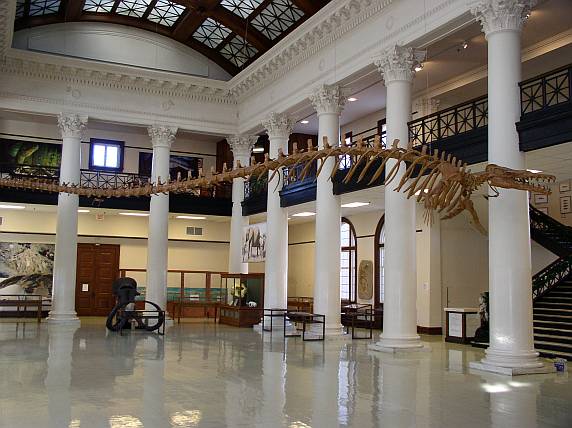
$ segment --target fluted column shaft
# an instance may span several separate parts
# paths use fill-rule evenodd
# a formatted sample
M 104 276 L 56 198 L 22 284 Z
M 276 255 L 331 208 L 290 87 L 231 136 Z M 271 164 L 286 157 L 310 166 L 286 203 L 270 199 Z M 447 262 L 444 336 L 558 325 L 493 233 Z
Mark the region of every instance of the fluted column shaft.
M 416 287 L 416 232 L 415 201 L 409 199 L 401 192 L 394 192 L 394 186 L 385 186 L 385 274 L 383 329 L 382 339 L 374 346 L 389 349 L 416 349 L 422 346 L 417 330 Z M 407 124 L 410 118 L 412 105 L 411 88 L 414 75 L 413 69 L 418 60 L 419 53 L 410 48 L 395 46 L 385 52 L 376 60 L 376 64 L 384 79 L 387 90 L 387 144 L 391 144 L 395 139 L 399 139 L 399 146 L 406 147 L 409 139 Z M 398 182 L 406 169 L 406 165 L 401 165 L 394 182 Z M 386 171 L 392 169 L 396 161 L 391 159 L 387 164 Z
M 162 309 L 166 309 L 167 293 L 168 249 L 168 230 L 169 198 L 168 194 L 151 195 L 149 214 L 148 235 L 146 299 L 159 305 Z M 169 179 L 170 148 L 176 136 L 177 128 L 165 126 L 150 126 L 148 131 L 153 147 L 152 172 L 152 181 L 155 183 L 159 181 L 164 182 Z
M 314 312 L 325 315 L 326 323 L 326 329 L 331 333 L 340 331 L 341 327 L 340 312 L 340 256 L 341 244 L 340 240 L 341 208 L 340 197 L 333 194 L 333 184 L 330 178 L 330 173 L 335 165 L 335 158 L 328 158 L 322 172 L 317 179 L 316 211 L 315 224 L 315 269 L 314 292 Z M 322 85 L 314 91 L 310 98 L 318 115 L 319 127 L 318 140 L 321 149 L 326 136 L 329 144 L 333 146 L 339 145 L 340 138 L 339 131 L 339 123 L 340 115 L 346 100 L 339 86 L 331 85 Z
M 79 196 L 65 193 L 59 193 L 58 198 L 55 255 L 53 279 L 52 306 L 48 320 L 53 323 L 70 322 L 78 322 L 75 306 L 78 216 Z M 79 184 L 80 180 L 81 158 L 81 138 L 87 122 L 87 118 L 76 114 L 61 113 L 58 118 L 58 124 L 62 137 L 62 155 L 59 180 L 61 184 Z
M 280 207 L 280 197 L 279 192 L 282 188 L 281 169 L 268 184 L 267 209 L 267 236 L 265 270 L 265 281 L 264 308 L 287 308 L 288 246 L 288 230 L 287 209 Z M 278 157 L 279 150 L 287 155 L 289 136 L 292 130 L 293 122 L 285 115 L 272 113 L 263 125 L 267 130 L 270 142 L 270 158 Z M 271 177 L 273 171 L 268 173 Z
M 232 209 L 229 257 L 229 273 L 248 273 L 248 263 L 243 263 L 242 258 L 242 240 L 244 227 L 248 225 L 248 218 L 242 215 L 242 203 L 244 199 L 244 178 L 234 178 L 232 186 L 232 200 L 233 204 Z M 242 166 L 249 166 L 251 153 L 257 138 L 252 136 L 232 136 L 227 139 L 233 154 L 235 166 L 239 161 Z
M 524 191 L 499 189 L 500 196 L 489 199 L 489 276 L 490 306 L 490 346 L 482 363 L 487 366 L 515 369 L 534 370 L 542 367 L 534 348 L 532 321 L 531 260 L 528 197 Z M 481 23 L 488 42 L 488 162 L 516 169 L 525 169 L 524 153 L 519 150 L 519 137 L 515 125 L 520 119 L 520 93 L 518 84 L 521 79 L 521 30 L 528 10 L 536 1 L 509 0 L 502 2 L 486 0 L 476 5 L 472 11 Z

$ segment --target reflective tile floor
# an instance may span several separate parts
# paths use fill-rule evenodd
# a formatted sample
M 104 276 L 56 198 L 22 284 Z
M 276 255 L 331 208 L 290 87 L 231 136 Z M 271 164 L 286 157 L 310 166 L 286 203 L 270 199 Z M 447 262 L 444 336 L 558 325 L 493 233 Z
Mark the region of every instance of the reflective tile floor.
M 251 427 L 323 428 L 342 427 L 451 427 L 458 428 L 481 427 L 572 427 L 572 379 L 569 373 L 511 378 L 467 371 L 468 362 L 481 358 L 484 351 L 464 346 L 444 344 L 439 337 L 423 337 L 432 351 L 398 356 L 367 351 L 367 340 L 302 343 L 300 339 L 288 339 L 285 346 L 280 334 L 262 336 L 251 330 L 214 325 L 211 321 L 168 327 L 165 337 L 135 333 L 122 336 L 106 332 L 102 320 L 84 319 L 80 328 L 49 327 L 45 324 L 0 322 L 0 427 L 84 428 Z

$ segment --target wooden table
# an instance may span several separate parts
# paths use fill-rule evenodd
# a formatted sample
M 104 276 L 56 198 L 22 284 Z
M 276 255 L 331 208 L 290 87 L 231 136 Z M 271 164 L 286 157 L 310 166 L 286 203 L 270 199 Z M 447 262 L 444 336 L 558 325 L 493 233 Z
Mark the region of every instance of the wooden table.
M 213 308 L 215 313 L 214 318 L 215 322 L 217 320 L 220 303 L 217 299 L 216 301 L 210 300 L 204 300 L 193 298 L 185 297 L 175 302 L 177 318 L 179 325 L 184 307 L 192 307 L 203 308 L 204 312 L 206 318 L 209 318 L 208 308 Z
M 19 315 L 22 309 L 25 311 L 27 307 L 36 307 L 37 322 L 40 323 L 42 314 L 43 302 L 43 297 L 39 295 L 25 295 L 0 295 L 0 306 L 7 307 L 15 307 L 18 315 Z

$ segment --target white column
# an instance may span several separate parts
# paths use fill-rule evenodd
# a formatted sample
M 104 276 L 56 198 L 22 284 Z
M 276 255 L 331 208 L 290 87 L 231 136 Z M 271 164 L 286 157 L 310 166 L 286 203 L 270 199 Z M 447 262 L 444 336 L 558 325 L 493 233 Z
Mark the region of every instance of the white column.
M 335 165 L 335 159 L 328 158 L 321 174 L 317 179 L 316 213 L 315 224 L 315 269 L 314 292 L 314 312 L 325 315 L 326 328 L 331 335 L 341 332 L 340 308 L 340 254 L 341 246 L 340 237 L 341 215 L 341 206 L 340 197 L 333 194 L 333 184 L 330 179 L 330 174 Z M 317 113 L 319 124 L 319 132 L 318 141 L 321 149 L 323 145 L 323 137 L 327 137 L 328 143 L 333 146 L 338 146 L 340 141 L 339 128 L 339 118 L 346 101 L 345 97 L 340 87 L 336 85 L 322 85 L 309 97 Z
M 281 190 L 283 181 L 281 177 L 282 171 L 279 171 L 272 181 L 268 183 L 267 212 L 267 236 L 265 270 L 265 279 L 264 308 L 287 308 L 288 244 L 288 229 L 287 210 L 281 207 L 279 191 Z M 270 144 L 270 158 L 278 157 L 278 150 L 282 150 L 284 154 L 288 154 L 288 146 L 289 136 L 292 130 L 293 122 L 286 114 L 271 113 L 269 117 L 263 124 L 269 136 Z M 272 175 L 272 170 L 268 173 Z
M 385 275 L 383 333 L 379 342 L 371 346 L 371 349 L 392 352 L 399 350 L 418 350 L 423 346 L 417 333 L 416 285 L 416 235 L 415 201 L 407 198 L 403 193 L 394 191 L 395 185 L 387 185 L 385 189 Z M 382 75 L 387 89 L 387 143 L 391 144 L 397 138 L 401 147 L 406 147 L 409 139 L 407 122 L 410 118 L 412 105 L 411 88 L 414 75 L 413 68 L 422 54 L 410 48 L 395 46 L 381 54 L 375 63 Z M 406 166 L 401 164 L 395 182 L 399 182 L 401 176 L 405 170 Z M 391 169 L 396 162 L 392 160 L 387 162 L 386 170 Z
M 48 321 L 54 323 L 79 322 L 75 309 L 76 266 L 77 256 L 77 239 L 79 196 L 65 193 L 59 193 L 58 198 L 56 236 L 54 271 L 53 275 L 52 308 L 49 315 Z M 58 118 L 58 124 L 62 137 L 62 156 L 60 170 L 60 183 L 73 184 L 79 184 L 80 180 L 81 156 L 81 138 L 87 122 L 87 117 L 83 117 L 76 114 L 61 113 Z
M 232 197 L 233 205 L 232 209 L 229 257 L 229 273 L 248 273 L 248 263 L 242 263 L 242 238 L 244 227 L 248 225 L 248 218 L 242 215 L 242 203 L 244 199 L 244 178 L 237 178 L 233 180 L 232 189 Z M 258 138 L 255 136 L 241 136 L 237 135 L 228 137 L 227 140 L 233 153 L 235 167 L 238 161 L 243 166 L 248 166 L 250 163 L 250 158 L 252 150 Z
M 168 230 L 169 198 L 168 194 L 151 195 L 149 214 L 148 234 L 147 269 L 146 300 L 156 303 L 161 309 L 166 309 L 167 293 L 168 247 Z M 169 178 L 170 147 L 176 136 L 177 128 L 166 126 L 155 125 L 148 128 L 148 132 L 153 146 L 152 169 L 152 182 L 156 183 L 157 181 L 166 182 Z
M 531 262 L 528 198 L 526 191 L 500 189 L 500 196 L 489 199 L 489 280 L 490 302 L 490 345 L 481 363 L 471 363 L 471 367 L 510 374 L 527 373 L 546 371 L 534 349 L 532 311 Z M 472 11 L 480 22 L 488 42 L 488 158 L 489 162 L 516 169 L 525 169 L 524 154 L 519 151 L 519 138 L 515 124 L 520 119 L 520 95 L 518 83 L 521 79 L 521 29 L 529 8 L 536 2 L 531 0 L 486 0 L 480 2 Z

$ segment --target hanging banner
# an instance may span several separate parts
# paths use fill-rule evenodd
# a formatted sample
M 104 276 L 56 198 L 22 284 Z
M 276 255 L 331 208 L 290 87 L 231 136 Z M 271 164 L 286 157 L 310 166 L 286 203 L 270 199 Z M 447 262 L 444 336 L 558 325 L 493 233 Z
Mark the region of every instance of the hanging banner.
M 252 262 L 261 262 L 265 261 L 266 251 L 265 245 L 266 243 L 267 223 L 258 223 L 243 227 L 242 250 L 242 259 L 243 263 Z

